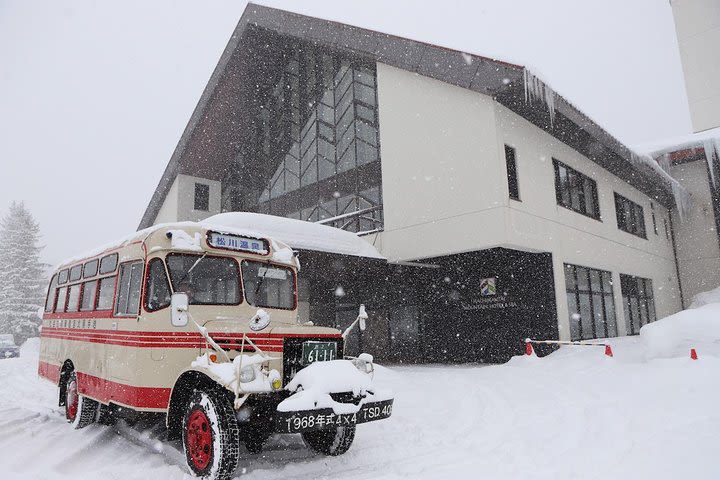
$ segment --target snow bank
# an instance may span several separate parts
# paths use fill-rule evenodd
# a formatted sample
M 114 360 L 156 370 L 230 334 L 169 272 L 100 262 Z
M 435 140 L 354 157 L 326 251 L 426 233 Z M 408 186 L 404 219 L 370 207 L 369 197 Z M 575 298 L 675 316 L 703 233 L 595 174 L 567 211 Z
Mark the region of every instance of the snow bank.
M 691 348 L 696 348 L 700 355 L 707 355 L 720 356 L 720 303 L 713 303 L 691 310 L 686 310 L 644 326 L 640 329 L 640 338 L 646 350 L 647 359 L 658 358 L 665 358 L 688 357 Z
M 320 224 L 276 216 L 245 212 L 229 212 L 212 216 L 203 221 L 203 225 L 213 225 L 217 228 L 223 227 L 253 231 L 276 238 L 288 244 L 293 248 L 342 254 L 347 255 L 381 259 L 385 258 L 369 243 L 356 235 L 355 233 Z
M 692 309 L 698 308 L 712 303 L 720 303 L 720 287 L 715 288 L 715 289 L 697 294 L 693 298 L 689 308 Z

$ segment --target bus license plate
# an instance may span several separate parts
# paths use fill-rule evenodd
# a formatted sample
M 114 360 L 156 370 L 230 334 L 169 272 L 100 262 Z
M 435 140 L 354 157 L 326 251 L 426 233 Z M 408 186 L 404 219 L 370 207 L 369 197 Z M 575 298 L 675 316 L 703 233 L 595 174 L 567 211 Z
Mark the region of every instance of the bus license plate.
M 319 361 L 326 361 L 335 360 L 337 356 L 337 344 L 333 342 L 317 342 L 312 341 L 308 342 L 304 342 L 302 346 L 302 364 L 307 365 Z

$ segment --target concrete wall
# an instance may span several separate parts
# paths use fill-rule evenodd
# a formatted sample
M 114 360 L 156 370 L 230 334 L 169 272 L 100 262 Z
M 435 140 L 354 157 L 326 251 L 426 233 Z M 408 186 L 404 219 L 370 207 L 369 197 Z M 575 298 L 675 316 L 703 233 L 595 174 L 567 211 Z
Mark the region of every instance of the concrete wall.
M 699 160 L 672 167 L 670 172 L 692 195 L 693 207 L 687 218 L 681 219 L 674 215 L 678 263 L 686 307 L 694 295 L 720 286 L 720 246 L 716 229 L 706 161 Z
M 179 174 L 176 177 L 153 224 L 181 221 L 198 221 L 221 212 L 221 182 L 193 176 Z M 209 211 L 194 210 L 194 206 L 195 184 L 197 183 L 209 185 Z
M 693 128 L 696 132 L 720 126 L 720 55 L 718 51 L 720 44 L 720 0 L 671 0 L 685 81 Z
M 668 210 L 653 201 L 659 234 L 654 233 L 649 198 L 571 148 L 484 95 L 378 63 L 378 89 L 385 228 L 377 245 L 391 261 L 406 261 L 478 250 L 499 246 L 534 252 L 551 252 L 553 257 L 560 337 L 569 338 L 569 326 L 562 264 L 570 263 L 612 271 L 614 280 L 618 329 L 624 334 L 623 309 L 620 292 L 620 272 L 652 279 L 658 318 L 673 313 L 681 307 L 671 240 L 665 236 L 663 220 L 669 218 Z M 597 180 L 602 221 L 589 218 L 557 205 L 555 195 L 553 157 Z M 643 239 L 618 229 L 615 214 L 614 191 L 643 206 L 648 239 Z M 515 147 L 521 201 L 509 200 L 504 155 L 504 143 Z

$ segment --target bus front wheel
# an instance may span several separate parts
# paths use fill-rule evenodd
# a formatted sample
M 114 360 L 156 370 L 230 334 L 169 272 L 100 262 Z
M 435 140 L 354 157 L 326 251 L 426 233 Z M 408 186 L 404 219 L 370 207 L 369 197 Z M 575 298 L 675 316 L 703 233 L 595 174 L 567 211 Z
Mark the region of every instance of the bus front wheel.
M 183 419 L 182 429 L 183 445 L 188 466 L 195 475 L 203 479 L 222 480 L 231 478 L 238 465 L 239 451 L 239 431 L 231 400 L 225 392 L 218 389 L 209 388 L 205 390 L 195 390 L 191 395 Z

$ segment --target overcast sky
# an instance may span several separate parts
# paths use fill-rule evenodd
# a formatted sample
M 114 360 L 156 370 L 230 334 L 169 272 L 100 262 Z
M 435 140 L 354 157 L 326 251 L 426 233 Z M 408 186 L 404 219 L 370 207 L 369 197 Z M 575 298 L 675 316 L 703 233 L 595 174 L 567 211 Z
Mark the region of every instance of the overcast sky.
M 24 201 L 39 222 L 45 244 L 44 259 L 51 264 L 134 231 L 179 138 L 247 2 L 234 1 L 152 0 L 123 2 L 0 0 L 0 215 L 4 215 L 12 200 Z M 631 145 L 689 133 L 691 128 L 671 10 L 668 0 L 535 0 L 353 1 L 319 0 L 265 0 L 261 3 L 530 66 L 560 93 L 622 141 Z

